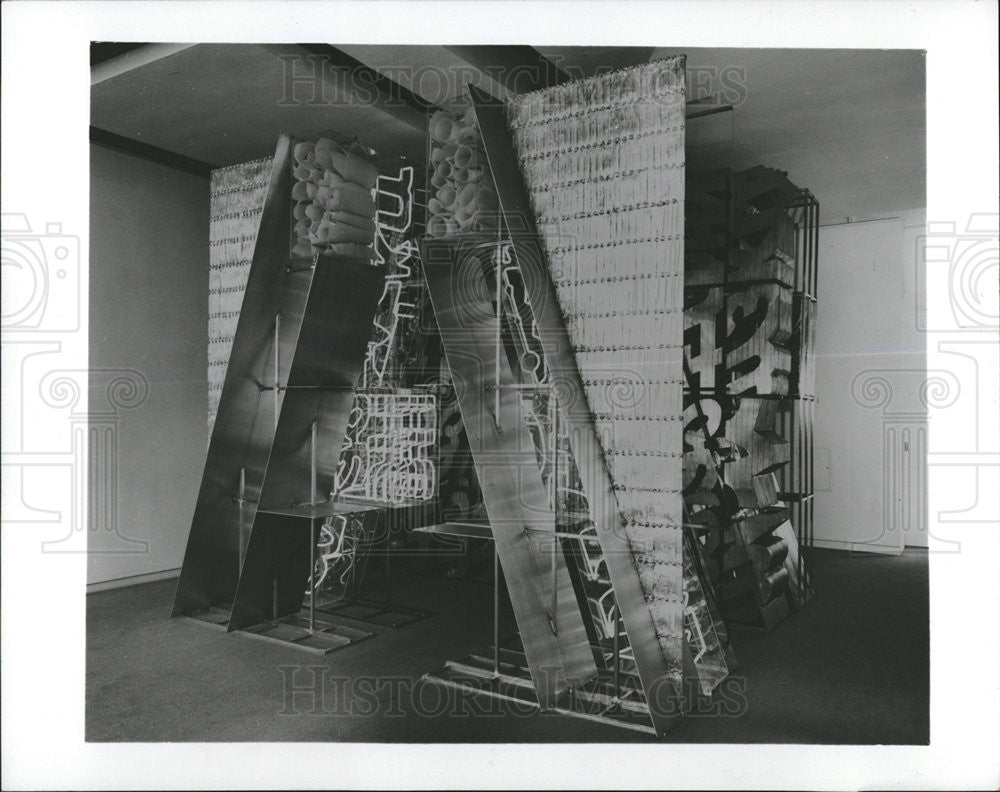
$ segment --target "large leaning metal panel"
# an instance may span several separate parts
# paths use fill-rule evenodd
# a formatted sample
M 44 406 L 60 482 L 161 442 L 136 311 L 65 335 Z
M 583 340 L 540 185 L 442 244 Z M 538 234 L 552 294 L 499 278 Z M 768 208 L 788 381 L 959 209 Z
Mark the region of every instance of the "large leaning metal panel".
M 510 367 L 497 343 L 495 309 L 485 284 L 474 240 L 424 240 L 424 267 L 441 338 L 456 385 L 456 389 L 490 524 L 540 707 L 550 709 L 571 688 L 596 677 L 597 671 L 562 552 L 543 552 L 544 545 L 555 541 L 555 516 L 550 507 Z M 540 539 L 547 534 L 553 535 L 547 543 Z
M 285 391 L 264 478 L 257 515 L 252 525 L 241 577 L 234 601 L 229 629 L 238 629 L 298 611 L 310 569 L 311 519 L 305 515 L 296 521 L 276 512 L 304 505 L 322 505 L 316 497 L 327 498 L 334 488 L 334 481 L 354 396 L 354 385 L 360 376 L 377 301 L 382 289 L 383 273 L 372 265 L 320 255 L 315 263 L 312 287 L 287 381 L 279 384 Z
M 287 196 L 291 188 L 291 138 L 281 136 L 272 162 L 265 203 L 262 211 L 251 266 L 210 442 L 201 484 L 174 603 L 173 616 L 217 609 L 221 619 L 231 606 L 242 560 L 241 540 L 254 517 L 276 424 L 275 393 L 264 390 L 271 381 L 287 378 L 295 340 L 304 312 L 313 271 L 287 272 L 290 225 Z M 275 333 L 275 328 L 283 323 L 284 331 Z
M 662 734 L 680 713 L 684 669 L 681 470 L 683 253 L 684 63 L 682 57 L 510 98 L 506 110 L 471 87 L 486 152 L 516 256 L 535 307 L 535 317 L 566 406 L 583 483 L 600 527 L 598 534 L 655 727 Z
M 385 272 L 354 256 L 293 254 L 290 250 L 293 214 L 293 139 L 280 136 L 253 245 L 253 254 L 236 327 L 173 612 L 232 627 L 237 586 L 246 573 L 245 559 L 251 547 L 275 560 L 267 568 L 307 561 L 304 574 L 284 575 L 282 609 L 301 602 L 303 582 L 308 575 L 309 540 L 294 542 L 297 531 L 289 529 L 287 547 L 271 541 L 263 551 L 261 537 L 270 525 L 279 522 L 305 527 L 309 520 L 277 520 L 265 510 L 316 501 L 319 492 L 330 493 L 356 385 Z M 268 580 L 269 616 L 277 611 L 277 575 Z M 242 581 L 243 603 L 247 602 L 249 582 Z M 306 553 L 285 553 L 301 544 Z

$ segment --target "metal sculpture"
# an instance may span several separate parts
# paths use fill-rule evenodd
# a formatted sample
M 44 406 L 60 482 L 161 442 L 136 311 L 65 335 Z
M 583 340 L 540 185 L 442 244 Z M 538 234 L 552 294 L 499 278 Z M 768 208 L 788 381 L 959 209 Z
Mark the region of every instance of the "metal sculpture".
M 286 613 L 302 595 L 303 572 L 296 583 L 275 571 L 286 562 L 292 566 L 309 557 L 312 547 L 300 514 L 277 516 L 269 512 L 315 504 L 316 460 L 320 461 L 322 477 L 331 474 L 335 464 L 325 462 L 329 447 L 340 448 L 355 381 L 360 372 L 367 333 L 358 329 L 370 326 L 383 273 L 366 264 L 326 255 L 291 256 L 292 139 L 282 135 L 274 157 L 247 282 L 174 605 L 173 615 L 187 614 L 235 627 L 250 625 L 258 613 L 246 603 L 268 600 L 267 616 Z M 273 531 L 290 519 L 294 524 L 284 551 L 260 562 L 262 544 Z M 247 578 L 247 558 L 257 574 L 252 581 Z
M 499 198 L 500 233 L 492 238 L 449 231 L 425 242 L 424 262 L 449 364 L 461 384 L 461 405 L 483 487 L 489 522 L 521 632 L 524 662 L 540 706 L 579 715 L 584 702 L 600 706 L 600 716 L 665 733 L 697 693 L 709 693 L 731 666 L 693 559 L 686 570 L 681 497 L 681 219 L 676 205 L 683 201 L 683 62 L 671 61 L 570 87 L 513 98 L 507 110 L 470 86 L 477 125 Z M 598 662 L 575 680 L 540 616 L 555 613 L 565 600 L 560 559 L 568 556 L 577 610 L 569 625 L 577 636 L 582 625 Z M 606 154 L 614 142 L 573 136 L 602 133 L 606 118 L 615 118 L 619 132 L 623 114 L 632 124 L 619 142 L 635 140 L 628 156 L 657 163 L 666 199 L 642 200 L 648 181 Z M 533 533 L 553 555 L 545 571 L 516 548 Z M 534 497 L 511 503 L 510 469 L 517 470 L 521 489 L 529 479 Z M 651 118 L 673 120 L 660 139 L 638 133 Z M 476 666 L 460 662 L 434 678 L 458 685 L 453 673 L 476 674 Z M 499 637 L 495 638 L 493 678 L 517 685 L 517 675 L 501 674 Z M 622 228 L 599 207 L 620 205 L 633 214 Z M 566 686 L 539 689 L 538 679 L 554 667 Z M 555 229 L 577 220 L 577 238 L 559 237 Z M 521 511 L 528 502 L 538 515 L 533 522 Z M 646 227 L 648 237 L 636 238 L 631 228 Z M 440 530 L 461 535 L 462 525 L 451 525 Z M 636 354 L 644 370 L 635 377 Z M 569 132 L 559 124 L 571 118 Z
M 699 527 L 709 573 L 727 617 L 771 628 L 810 597 L 810 588 L 800 546 L 810 544 L 811 498 L 812 331 L 815 309 L 817 204 L 809 193 L 794 186 L 782 172 L 759 167 L 739 173 L 721 171 L 688 177 L 687 219 L 690 239 L 685 258 L 685 359 L 686 365 L 684 490 L 691 522 Z

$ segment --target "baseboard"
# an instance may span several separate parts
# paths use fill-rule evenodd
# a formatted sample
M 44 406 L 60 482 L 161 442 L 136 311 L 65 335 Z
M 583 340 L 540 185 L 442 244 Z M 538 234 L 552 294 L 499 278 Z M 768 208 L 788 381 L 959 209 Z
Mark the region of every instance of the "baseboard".
M 180 567 L 156 572 L 148 573 L 92 583 L 88 583 L 86 588 L 87 594 L 163 580 L 178 577 L 180 572 Z
M 827 540 L 815 539 L 811 544 L 815 547 L 825 549 L 829 549 L 842 550 L 850 552 L 861 552 L 894 555 L 901 555 L 902 549 L 896 546 L 880 545 L 875 544 L 850 542 L 839 540 Z

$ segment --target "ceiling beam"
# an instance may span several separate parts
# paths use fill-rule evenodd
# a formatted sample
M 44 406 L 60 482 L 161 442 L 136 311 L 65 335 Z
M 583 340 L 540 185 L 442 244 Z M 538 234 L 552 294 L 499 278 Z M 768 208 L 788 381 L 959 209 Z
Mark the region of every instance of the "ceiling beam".
M 147 45 L 145 42 L 106 42 L 92 41 L 90 47 L 90 63 L 91 67 L 103 62 L 107 61 L 131 51 Z
M 512 93 L 524 93 L 543 88 L 551 87 L 569 81 L 569 76 L 551 61 L 546 58 L 533 47 L 521 45 L 512 46 L 504 45 L 459 45 L 445 47 L 450 51 L 489 76 Z
M 198 45 L 194 44 L 144 44 L 133 47 L 121 44 L 117 45 L 121 50 L 121 54 L 117 54 L 94 63 L 94 49 L 92 53 L 91 82 L 92 86 L 163 58 L 185 50 Z M 110 54 L 110 50 L 104 50 L 104 54 Z
M 329 88 L 331 100 L 345 105 L 355 101 L 376 107 L 420 132 L 425 130 L 427 113 L 438 108 L 410 90 L 340 50 L 328 44 L 267 44 L 262 46 L 287 64 L 285 78 L 292 97 L 296 95 L 295 88 L 300 85 L 303 90 L 309 88 L 309 101 L 316 100 L 316 82 L 311 87 L 307 83 L 318 80 L 320 89 Z M 321 90 L 319 102 L 327 97 L 327 92 Z
M 108 149 L 136 157 L 198 176 L 207 178 L 217 166 L 137 140 L 116 134 L 91 125 L 89 131 L 90 142 Z

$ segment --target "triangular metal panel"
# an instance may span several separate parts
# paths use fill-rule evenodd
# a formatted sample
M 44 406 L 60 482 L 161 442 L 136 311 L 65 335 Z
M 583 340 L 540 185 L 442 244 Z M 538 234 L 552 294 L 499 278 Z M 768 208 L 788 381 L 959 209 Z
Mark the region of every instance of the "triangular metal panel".
M 263 389 L 274 383 L 276 363 L 279 380 L 287 376 L 312 277 L 312 270 L 287 273 L 290 235 L 291 138 L 282 135 L 276 149 L 246 289 L 210 443 L 173 607 L 173 616 L 232 602 L 239 574 L 240 554 L 240 519 L 246 526 L 252 522 L 276 425 L 274 394 Z M 282 315 L 285 332 L 275 335 L 275 317 Z M 241 501 L 241 470 L 244 483 Z
M 642 489 L 632 477 L 608 464 L 607 453 L 617 450 L 599 435 L 595 417 L 605 415 L 613 421 L 617 400 L 593 373 L 594 361 L 577 353 L 588 351 L 569 331 L 564 315 L 573 312 L 575 321 L 614 316 L 616 306 L 608 296 L 611 284 L 643 262 L 613 248 L 619 243 L 633 243 L 637 240 L 609 238 L 593 241 L 588 249 L 607 247 L 607 282 L 583 258 L 564 266 L 557 241 L 549 234 L 540 241 L 533 207 L 520 172 L 518 156 L 545 159 L 558 172 L 551 159 L 560 150 L 544 149 L 540 138 L 533 153 L 516 152 L 503 106 L 470 86 L 480 131 L 517 262 L 535 307 L 535 318 L 546 347 L 546 355 L 572 431 L 574 451 L 609 572 L 655 728 L 662 735 L 682 712 L 682 677 L 693 670 L 684 650 L 682 591 L 682 546 L 680 482 L 681 360 L 680 304 L 675 322 L 623 315 L 615 321 L 621 335 L 633 334 L 636 348 L 663 349 L 648 361 L 655 372 L 644 374 L 637 386 L 651 385 L 662 398 L 647 399 L 643 406 L 659 408 L 661 421 L 674 415 L 676 444 L 667 439 L 651 451 L 662 468 L 675 462 L 676 484 L 666 473 L 656 496 L 665 508 L 645 509 L 652 519 L 642 520 L 633 496 Z M 679 112 L 679 123 L 670 133 L 670 149 L 679 151 L 679 160 L 665 163 L 680 170 L 679 186 L 667 200 L 683 204 L 683 64 L 682 60 L 661 67 L 669 99 L 679 99 L 674 108 L 660 108 L 660 113 Z M 602 107 L 603 85 L 590 85 L 592 102 L 575 101 L 573 96 L 556 97 L 544 112 L 587 118 Z M 597 303 L 591 308 L 562 305 L 550 270 L 560 258 L 559 277 L 573 286 L 581 285 Z M 655 266 L 682 281 L 682 254 Z M 653 236 L 663 233 L 662 217 L 651 218 Z M 609 351 L 624 344 L 607 328 Z M 634 80 L 633 88 L 656 83 L 648 75 Z M 544 103 L 536 93 L 515 101 Z M 567 178 L 554 187 L 582 186 Z M 591 216 L 600 217 L 602 206 L 593 206 Z M 538 182 L 533 185 L 540 193 L 550 189 Z M 678 233 L 682 252 L 683 213 Z M 602 141 L 613 159 L 619 153 Z M 649 420 L 639 410 L 633 420 Z M 561 101 L 565 104 L 557 113 L 551 109 Z M 627 517 L 620 498 L 629 506 Z M 644 197 L 635 195 L 641 209 Z M 578 140 L 584 149 L 590 141 Z M 548 230 L 558 233 L 558 223 Z
M 515 379 L 497 341 L 496 307 L 486 290 L 474 286 L 486 282 L 478 252 L 493 250 L 488 240 L 466 238 L 453 241 L 424 240 L 424 270 L 447 361 L 452 375 L 492 531 L 539 704 L 547 710 L 571 688 L 596 677 L 597 669 L 563 555 L 554 537 L 556 526 L 539 470 L 533 442 L 525 423 Z

